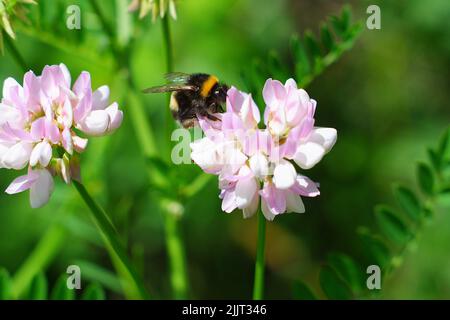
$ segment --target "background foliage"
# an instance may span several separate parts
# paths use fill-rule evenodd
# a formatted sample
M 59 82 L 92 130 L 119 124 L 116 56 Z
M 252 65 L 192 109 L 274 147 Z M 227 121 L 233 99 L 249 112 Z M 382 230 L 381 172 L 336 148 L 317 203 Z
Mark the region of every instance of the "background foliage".
M 405 248 L 384 280 L 378 298 L 450 298 L 450 260 L 447 253 L 450 240 L 449 196 L 435 183 L 449 172 L 436 167 L 436 155 L 441 155 L 439 138 L 448 126 L 450 117 L 449 102 L 450 39 L 447 1 L 378 1 L 382 16 L 382 29 L 373 31 L 353 25 L 350 39 L 335 33 L 336 23 L 328 17 L 341 14 L 343 4 L 351 4 L 354 18 L 365 21 L 368 1 L 263 0 L 179 1 L 177 22 L 171 22 L 176 70 L 186 72 L 202 71 L 215 74 L 228 83 L 253 92 L 259 100 L 263 79 L 270 75 L 281 80 L 293 75 L 306 86 L 311 96 L 318 101 L 317 120 L 320 125 L 337 128 L 339 137 L 333 151 L 307 175 L 321 183 L 321 197 L 305 200 L 306 214 L 286 214 L 268 225 L 266 294 L 268 298 L 288 298 L 309 295 L 334 298 L 353 296 L 365 283 L 365 266 L 373 262 L 363 244 L 380 232 L 390 245 Z M 36 73 L 46 64 L 66 63 L 74 77 L 83 70 L 91 71 L 94 87 L 107 83 L 125 111 L 124 126 L 111 138 L 93 139 L 82 159 L 83 178 L 87 186 L 111 215 L 151 293 L 160 298 L 170 298 L 168 267 L 164 240 L 163 217 L 157 204 L 160 194 L 145 178 L 146 162 L 142 156 L 127 110 L 132 102 L 122 69 L 117 70 L 121 59 L 130 59 L 132 80 L 137 88 L 161 84 L 165 70 L 160 23 L 152 24 L 150 18 L 141 21 L 125 11 L 128 0 L 101 1 L 101 7 L 116 30 L 118 48 L 128 48 L 128 57 L 114 55 L 101 24 L 88 1 L 76 1 L 81 6 L 82 30 L 72 31 L 65 28 L 66 8 L 75 1 L 42 0 L 30 10 L 30 23 L 16 26 L 18 49 Z M 123 293 L 101 240 L 89 220 L 86 208 L 73 188 L 58 183 L 50 204 L 39 210 L 30 210 L 27 194 L 15 196 L 0 195 L 0 263 L 12 276 L 13 285 L 22 289 L 24 298 L 29 290 L 25 285 L 37 274 L 45 273 L 51 288 L 58 288 L 58 279 L 70 263 L 81 266 L 84 288 L 93 280 L 101 284 L 108 298 L 123 298 Z M 182 228 L 188 260 L 190 296 L 194 298 L 248 298 L 251 293 L 256 235 L 256 219 L 243 220 L 239 213 L 228 215 L 221 212 L 216 179 L 211 179 L 201 192 L 187 202 L 182 220 Z M 170 143 L 164 128 L 165 96 L 140 96 L 155 133 L 158 150 L 168 150 Z M 394 183 L 407 187 L 418 197 L 421 208 L 439 191 L 439 197 L 433 197 L 433 218 L 422 221 L 420 231 L 416 230 L 410 201 L 405 202 L 404 187 L 392 189 Z M 7 51 L 0 61 L 0 81 L 10 76 L 20 79 L 23 73 Z M 201 172 L 194 165 L 183 165 L 170 180 L 176 186 L 189 182 Z M 337 63 L 328 66 L 329 52 L 342 52 L 357 32 L 361 32 L 352 49 L 342 55 Z M 0 189 L 4 190 L 17 172 L 1 170 Z M 320 21 L 327 21 L 338 42 L 331 42 Z M 314 45 L 308 29 L 319 39 L 318 50 Z M 298 40 L 302 39 L 307 60 L 303 59 Z M 40 242 L 39 254 L 29 256 Z M 126 30 L 130 24 L 136 27 L 131 35 Z M 394 210 L 404 212 L 400 220 Z M 358 263 L 352 267 L 347 256 Z M 372 293 L 365 292 L 358 296 L 370 297 Z M 6 271 L 1 271 L 0 278 L 5 279 Z M 429 145 L 436 151 L 426 153 Z M 357 270 L 349 275 L 343 271 Z

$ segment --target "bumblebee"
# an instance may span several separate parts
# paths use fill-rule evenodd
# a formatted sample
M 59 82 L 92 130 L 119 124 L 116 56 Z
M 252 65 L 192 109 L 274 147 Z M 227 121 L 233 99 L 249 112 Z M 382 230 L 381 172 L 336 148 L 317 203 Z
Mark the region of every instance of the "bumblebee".
M 190 128 L 198 125 L 198 117 L 206 117 L 211 120 L 221 120 L 213 114 L 223 112 L 223 105 L 226 101 L 228 86 L 219 82 L 217 76 L 202 73 L 188 74 L 176 72 L 177 73 L 170 73 L 166 75 L 167 84 L 161 86 L 151 87 L 143 90 L 144 93 L 151 93 L 172 92 L 170 102 L 170 109 L 174 118 L 185 128 Z

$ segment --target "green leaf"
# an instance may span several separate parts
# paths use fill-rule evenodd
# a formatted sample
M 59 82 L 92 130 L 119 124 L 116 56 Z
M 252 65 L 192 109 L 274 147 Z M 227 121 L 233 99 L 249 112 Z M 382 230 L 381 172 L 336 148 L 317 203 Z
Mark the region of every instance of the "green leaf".
M 341 15 L 341 23 L 342 27 L 345 32 L 349 30 L 351 26 L 351 10 L 350 6 L 346 5 L 343 8 Z
M 12 282 L 9 274 L 7 270 L 3 268 L 0 268 L 0 300 L 10 300 L 13 298 L 12 291 Z
M 307 30 L 304 35 L 304 42 L 307 49 L 308 49 L 313 67 L 314 72 L 318 72 L 320 70 L 318 70 L 320 65 L 321 57 L 321 52 L 320 47 L 313 33 L 309 30 Z
M 321 29 L 321 41 L 323 45 L 326 52 L 333 50 L 335 47 L 335 43 L 331 33 L 327 25 L 326 24 L 322 24 Z
M 338 300 L 347 300 L 352 298 L 352 294 L 351 291 L 344 281 L 338 276 L 334 269 L 328 266 L 326 266 L 321 269 L 319 278 L 321 287 L 325 294 L 329 299 Z
M 345 34 L 345 27 L 342 22 L 340 18 L 336 16 L 331 16 L 330 19 L 330 21 L 337 36 L 338 36 L 342 39 L 344 38 Z
M 384 205 L 379 205 L 375 207 L 375 215 L 378 225 L 380 229 L 385 235 L 388 239 L 400 245 L 404 244 L 410 237 L 407 227 L 405 225 L 392 208 Z
M 88 286 L 82 296 L 82 299 L 85 300 L 105 300 L 105 293 L 102 287 L 97 283 L 93 283 L 89 285 Z
M 438 153 L 434 150 L 430 148 L 427 150 L 428 156 L 428 157 L 434 169 L 435 170 L 439 172 L 441 169 L 441 159 Z
M 307 285 L 300 281 L 295 281 L 293 284 L 293 295 L 294 299 L 301 300 L 317 300 L 317 299 L 313 293 Z
M 434 186 L 435 182 L 434 181 L 434 177 L 433 173 L 431 169 L 427 164 L 423 163 L 419 163 L 418 168 L 417 166 L 418 174 L 418 178 L 421 189 L 425 194 L 429 195 L 433 195 L 434 193 L 435 188 Z
M 445 159 L 450 148 L 449 146 L 450 136 L 450 129 L 447 129 L 442 136 L 439 143 L 438 151 L 439 155 L 442 160 L 446 160 Z
M 414 193 L 408 188 L 403 186 L 396 186 L 394 189 L 394 194 L 401 207 L 408 215 L 412 219 L 416 221 L 420 219 L 421 207 L 420 203 L 418 199 Z
M 74 300 L 75 296 L 75 294 L 74 290 L 68 288 L 67 285 L 67 275 L 62 275 L 57 281 L 51 293 L 50 298 L 52 300 Z
M 328 263 L 338 274 L 341 278 L 345 280 L 353 292 L 357 292 L 361 289 L 361 285 L 363 282 L 363 276 L 362 269 L 352 258 L 347 255 L 340 253 L 331 253 L 328 257 Z
M 31 283 L 29 292 L 28 297 L 31 300 L 46 300 L 48 296 L 48 283 L 47 279 L 43 273 L 38 273 L 33 279 Z
M 364 253 L 370 261 L 371 264 L 375 264 L 379 266 L 383 270 L 384 267 L 387 266 L 390 260 L 391 256 L 389 251 L 385 244 L 379 239 L 370 234 L 369 230 L 365 228 L 359 228 L 357 231 L 363 247 Z
M 267 64 L 270 77 L 281 80 L 288 78 L 287 73 L 283 65 L 280 60 L 279 54 L 276 51 L 272 50 L 269 53 L 268 58 L 268 62 Z
M 300 82 L 305 76 L 309 74 L 311 69 L 307 54 L 305 49 L 303 43 L 297 35 L 293 35 L 291 39 L 291 50 L 293 55 L 295 66 L 295 74 L 298 82 Z

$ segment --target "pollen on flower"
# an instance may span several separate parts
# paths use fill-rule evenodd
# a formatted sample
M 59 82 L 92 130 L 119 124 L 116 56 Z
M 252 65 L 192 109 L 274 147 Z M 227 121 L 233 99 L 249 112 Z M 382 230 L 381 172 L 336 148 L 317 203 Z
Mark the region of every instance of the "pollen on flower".
M 0 105 L 0 168 L 13 169 L 19 170 L 28 167 L 28 173 L 14 180 L 6 190 L 10 195 L 30 189 L 30 201 L 32 207 L 40 207 L 47 203 L 53 190 L 53 177 L 58 175 L 68 184 L 73 179 L 80 180 L 79 155 L 87 146 L 89 136 L 99 136 L 111 133 L 122 124 L 123 113 L 118 108 L 117 103 L 109 104 L 109 90 L 108 86 L 103 86 L 92 92 L 90 76 L 89 72 L 83 72 L 71 87 L 71 75 L 64 64 L 45 66 L 40 76 L 36 76 L 32 71 L 25 73 L 23 86 L 12 78 L 6 79 L 3 85 L 3 95 Z
M 322 158 L 333 146 L 337 137 L 337 131 L 333 128 L 314 127 L 316 100 L 310 99 L 305 90 L 299 88 L 293 79 L 289 79 L 284 85 L 277 80 L 267 79 L 263 91 L 263 95 L 266 106 L 264 114 L 265 129 L 259 128 L 260 116 L 258 108 L 249 94 L 240 91 L 233 87 L 227 93 L 227 110 L 222 116 L 221 126 L 213 125 L 208 118 L 200 118 L 199 123 L 206 137 L 191 143 L 191 159 L 205 171 L 219 176 L 220 197 L 222 201 L 222 210 L 228 213 L 240 208 L 245 218 L 252 216 L 260 206 L 267 220 L 273 220 L 275 216 L 287 212 L 305 212 L 301 196 L 314 197 L 319 195 L 318 184 L 298 172 L 294 164 L 303 169 L 309 169 L 319 162 Z

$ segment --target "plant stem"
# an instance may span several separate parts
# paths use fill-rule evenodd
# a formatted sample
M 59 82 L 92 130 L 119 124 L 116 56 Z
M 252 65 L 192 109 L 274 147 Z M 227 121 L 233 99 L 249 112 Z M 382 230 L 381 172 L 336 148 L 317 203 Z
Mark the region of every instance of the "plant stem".
M 28 65 L 27 64 L 13 42 L 13 41 L 8 35 L 4 34 L 3 33 L 3 37 L 5 40 L 6 46 L 7 46 L 13 58 L 16 62 L 22 69 L 25 72 L 29 71 Z
M 168 210 L 163 210 L 165 217 L 166 245 L 168 251 L 168 255 L 170 263 L 171 273 L 171 282 L 173 294 L 176 299 L 185 299 L 187 296 L 187 274 L 184 248 L 182 239 L 179 232 L 178 219 L 179 218 Z M 166 72 L 169 73 L 174 71 L 173 54 L 173 48 L 171 38 L 169 19 L 169 15 L 165 15 L 162 19 L 162 24 L 163 40 L 165 49 L 166 67 Z M 175 124 L 169 107 L 166 107 L 166 124 L 165 128 L 166 137 L 170 139 Z M 167 104 L 169 104 L 170 94 L 167 95 Z M 168 155 L 170 155 L 171 143 L 169 142 L 169 146 Z
M 170 278 L 174 299 L 187 299 L 187 283 L 185 259 L 183 244 L 179 233 L 178 217 L 169 212 L 165 212 L 165 219 L 166 243 L 170 264 L 171 274 Z
M 163 39 L 165 51 L 166 69 L 166 73 L 170 73 L 174 71 L 173 56 L 173 48 L 171 38 L 169 19 L 169 15 L 166 14 L 162 19 L 162 25 Z M 165 108 L 166 112 L 166 137 L 170 137 L 174 128 L 174 121 L 169 107 Z M 167 104 L 169 104 L 170 98 L 170 92 L 167 96 Z M 169 147 L 171 144 L 169 142 Z
M 113 29 L 108 22 L 105 16 L 102 12 L 96 0 L 90 0 L 90 3 L 104 29 L 110 39 L 112 45 L 115 46 L 115 35 Z
M 136 289 L 139 293 L 141 299 L 148 299 L 149 295 L 144 286 L 144 282 L 139 276 L 130 261 L 123 246 L 119 240 L 119 237 L 115 228 L 107 215 L 103 210 L 93 199 L 89 194 L 83 185 L 75 181 L 72 182 L 86 204 L 89 208 L 92 214 L 92 216 L 104 239 L 107 245 L 115 254 L 129 275 Z
M 253 300 L 259 300 L 263 299 L 264 287 L 264 281 L 265 247 L 266 220 L 262 212 L 258 212 L 258 231 L 257 250 L 255 268 L 254 284 L 253 293 Z

